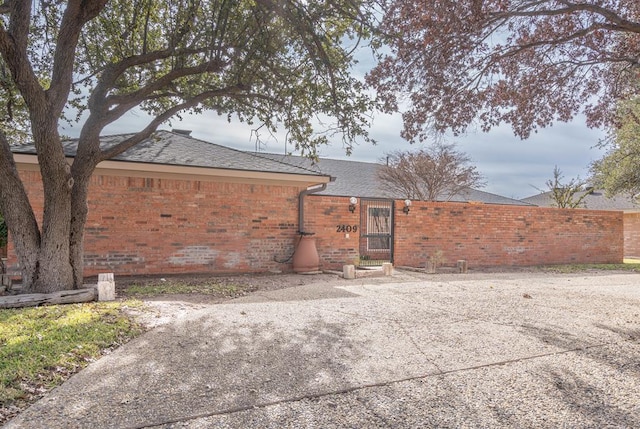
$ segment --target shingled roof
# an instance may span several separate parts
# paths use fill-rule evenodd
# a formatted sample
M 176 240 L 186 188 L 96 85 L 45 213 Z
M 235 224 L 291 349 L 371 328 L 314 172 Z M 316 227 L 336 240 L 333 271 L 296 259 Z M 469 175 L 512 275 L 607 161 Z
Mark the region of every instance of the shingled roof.
M 257 153 L 258 156 L 283 163 L 294 165 L 304 169 L 313 170 L 334 177 L 335 181 L 328 184 L 326 189 L 318 194 L 341 196 L 352 196 L 368 198 L 385 198 L 404 199 L 407 195 L 391 195 L 383 190 L 376 174 L 380 164 L 355 161 L 321 158 L 316 162 L 306 157 L 266 153 Z M 479 202 L 489 204 L 512 205 L 519 205 L 526 206 L 532 204 L 529 203 L 470 188 L 453 197 L 450 201 L 459 202 Z
M 116 161 L 174 166 L 195 167 L 266 173 L 288 174 L 323 177 L 325 182 L 328 175 L 335 179 L 319 194 L 339 196 L 352 196 L 368 198 L 384 198 L 405 199 L 405 195 L 391 195 L 383 190 L 376 172 L 380 164 L 355 161 L 322 158 L 315 162 L 308 158 L 299 156 L 248 152 L 234 149 L 191 137 L 188 133 L 176 131 L 158 130 L 151 137 L 112 159 Z M 516 205 L 536 205 L 532 202 L 508 198 L 475 189 L 469 188 L 449 200 L 456 202 L 479 202 L 489 204 Z M 101 137 L 101 148 L 106 149 L 119 143 L 135 134 L 120 134 Z M 62 142 L 65 154 L 70 157 L 75 156 L 78 142 L 76 138 Z M 30 145 L 12 147 L 13 153 L 36 154 L 35 147 Z
M 605 191 L 596 189 L 590 191 L 588 195 L 584 198 L 580 207 L 593 210 L 633 211 L 640 211 L 640 206 L 634 202 L 632 198 L 627 195 L 619 195 L 612 197 L 607 197 Z M 523 201 L 542 207 L 551 207 L 555 205 L 551 191 L 524 198 Z M 580 198 L 585 192 L 581 192 L 576 195 L 576 198 Z
M 151 137 L 112 159 L 121 161 L 180 166 L 198 167 L 272 173 L 278 173 L 323 176 L 319 171 L 281 162 L 201 140 L 191 137 L 183 133 L 161 130 L 155 132 Z M 113 146 L 132 136 L 134 134 L 121 134 L 101 137 L 101 148 L 105 149 Z M 67 156 L 71 157 L 75 156 L 78 143 L 77 139 L 63 141 L 63 148 Z M 11 147 L 14 153 L 36 154 L 35 147 L 30 145 Z

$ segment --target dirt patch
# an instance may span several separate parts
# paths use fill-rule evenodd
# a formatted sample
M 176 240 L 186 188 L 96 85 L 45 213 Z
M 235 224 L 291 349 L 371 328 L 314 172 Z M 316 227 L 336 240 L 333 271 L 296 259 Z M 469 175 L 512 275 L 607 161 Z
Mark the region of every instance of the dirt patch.
M 116 293 L 119 298 L 125 298 L 135 296 L 128 291 L 134 286 L 139 286 L 165 284 L 168 290 L 161 294 L 141 294 L 140 298 L 151 301 L 158 300 L 172 300 L 196 303 L 216 303 L 258 292 L 269 291 L 318 283 L 323 284 L 336 281 L 342 276 L 337 273 L 304 274 L 288 273 L 260 273 L 229 275 L 201 274 L 186 274 L 155 276 L 116 276 Z M 566 265 L 559 266 L 538 266 L 519 267 L 509 266 L 475 267 L 469 269 L 466 275 L 500 273 L 530 273 L 567 274 L 580 272 L 592 275 L 616 272 L 618 270 L 593 267 L 577 268 L 568 270 Z M 433 274 L 427 274 L 423 268 L 396 267 L 396 274 L 404 272 L 420 276 L 425 274 L 428 278 L 432 278 Z M 382 272 L 378 270 L 357 270 L 356 278 L 377 277 L 382 276 Z M 456 266 L 442 266 L 437 268 L 437 274 L 459 274 Z M 189 293 L 181 293 L 178 286 L 191 286 Z M 206 289 L 206 293 L 199 293 L 198 289 Z M 171 291 L 172 285 L 176 285 L 175 290 Z M 217 286 L 207 288 L 210 284 Z M 623 272 L 628 270 L 619 270 Z
M 124 276 L 116 278 L 116 292 L 119 297 L 132 296 L 129 292 L 133 286 L 142 286 L 154 284 L 166 284 L 170 289 L 172 285 L 188 286 L 196 291 L 192 293 L 167 293 L 143 296 L 145 300 L 155 300 L 171 298 L 177 300 L 185 300 L 191 302 L 205 302 L 209 303 L 222 301 L 235 298 L 259 291 L 267 291 L 318 283 L 323 283 L 336 280 L 337 276 L 333 274 L 322 274 L 306 275 L 290 273 L 286 274 L 268 274 L 219 275 L 203 274 L 192 274 L 161 276 Z M 208 288 L 206 293 L 198 293 L 199 286 L 205 286 L 215 284 L 217 288 Z
M 265 292 L 314 284 L 333 284 L 339 281 L 344 281 L 338 273 L 326 273 L 305 275 L 292 273 L 262 274 L 239 274 L 237 275 L 187 274 L 159 276 L 116 276 L 116 291 L 118 299 L 137 298 L 147 303 L 146 310 L 131 309 L 132 315 L 147 328 L 151 328 L 169 323 L 187 315 L 193 311 L 241 297 Z M 457 274 L 457 267 L 438 267 L 437 274 L 427 274 L 424 269 L 397 267 L 394 277 L 381 277 L 381 271 L 369 270 L 359 270 L 355 282 L 369 278 L 373 282 L 396 281 L 414 281 L 418 280 L 435 281 L 452 276 L 484 276 L 493 274 L 522 273 L 555 275 L 560 274 L 572 275 L 577 272 L 564 272 L 553 267 L 513 267 L 509 266 L 493 267 L 476 267 L 469 269 L 468 274 Z M 135 294 L 130 291 L 135 287 L 163 284 L 164 293 L 147 293 Z M 613 273 L 615 270 L 586 269 L 577 271 L 594 276 Z M 185 286 L 191 286 L 188 293 L 181 293 Z
M 116 294 L 119 299 L 136 298 L 143 301 L 147 304 L 144 310 L 133 308 L 129 310 L 130 314 L 147 329 L 170 323 L 187 315 L 193 311 L 251 294 L 301 286 L 312 284 L 326 284 L 330 282 L 335 282 L 339 277 L 335 274 L 322 274 L 306 275 L 290 273 L 286 274 L 259 274 L 229 275 L 193 274 L 162 276 L 128 276 L 116 277 Z M 147 285 L 161 285 L 165 293 L 151 293 L 137 294 L 131 292 Z M 172 292 L 172 289 L 179 290 L 190 289 L 189 293 Z

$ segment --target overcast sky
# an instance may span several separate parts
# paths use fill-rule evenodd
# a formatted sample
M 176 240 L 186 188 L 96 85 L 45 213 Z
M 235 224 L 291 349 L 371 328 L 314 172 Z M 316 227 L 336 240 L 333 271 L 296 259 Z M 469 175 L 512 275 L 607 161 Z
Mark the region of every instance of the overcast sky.
M 546 181 L 551 179 L 555 164 L 561 169 L 567 181 L 577 176 L 588 178 L 588 164 L 602 156 L 602 151 L 594 147 L 604 135 L 602 131 L 588 129 L 581 120 L 576 120 L 570 124 L 559 123 L 550 128 L 542 130 L 527 140 L 516 138 L 508 127 L 494 129 L 489 133 L 470 131 L 464 137 L 448 138 L 444 140 L 458 145 L 458 149 L 468 154 L 477 168 L 486 177 L 487 185 L 483 190 L 511 198 L 523 198 L 539 193 L 536 188 L 544 189 Z M 165 124 L 161 129 L 179 128 L 192 130 L 192 136 L 210 142 L 246 151 L 253 151 L 257 148 L 250 127 L 238 122 L 228 123 L 225 118 L 211 112 L 195 116 L 184 115 L 182 121 L 174 121 L 171 125 Z M 371 162 L 377 162 L 387 152 L 399 149 L 403 150 L 416 148 L 400 137 L 402 124 L 399 115 L 379 115 L 374 118 L 371 134 L 380 143 L 375 146 L 364 143 L 355 147 L 351 156 L 347 157 L 341 143 L 319 148 L 320 157 Z M 144 114 L 131 112 L 117 123 L 106 128 L 104 135 L 139 131 L 148 122 Z M 292 147 L 286 148 L 284 138 L 275 139 L 262 136 L 266 143 L 259 149 L 266 152 L 284 153 Z M 77 137 L 79 128 L 61 130 L 66 135 Z

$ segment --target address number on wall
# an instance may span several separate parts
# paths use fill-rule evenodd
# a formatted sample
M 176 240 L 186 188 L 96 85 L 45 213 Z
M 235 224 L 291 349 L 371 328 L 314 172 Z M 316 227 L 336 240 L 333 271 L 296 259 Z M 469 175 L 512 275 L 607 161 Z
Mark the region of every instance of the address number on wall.
M 358 228 L 358 226 L 356 225 L 346 225 L 342 224 L 344 225 L 337 225 L 337 229 L 336 232 L 340 233 L 344 233 L 357 232 Z

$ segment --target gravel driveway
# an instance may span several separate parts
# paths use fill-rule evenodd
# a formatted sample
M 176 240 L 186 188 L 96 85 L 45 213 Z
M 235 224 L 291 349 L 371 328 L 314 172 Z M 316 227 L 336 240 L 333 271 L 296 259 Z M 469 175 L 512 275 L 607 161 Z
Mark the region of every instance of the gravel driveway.
M 393 278 L 326 281 L 252 295 L 219 305 L 166 305 L 164 323 L 86 368 L 8 424 L 6 428 L 123 428 L 134 427 L 183 428 L 369 428 L 373 427 L 396 428 L 631 428 L 640 426 L 640 275 L 627 273 L 563 275 L 539 273 L 436 275 L 398 273 Z

